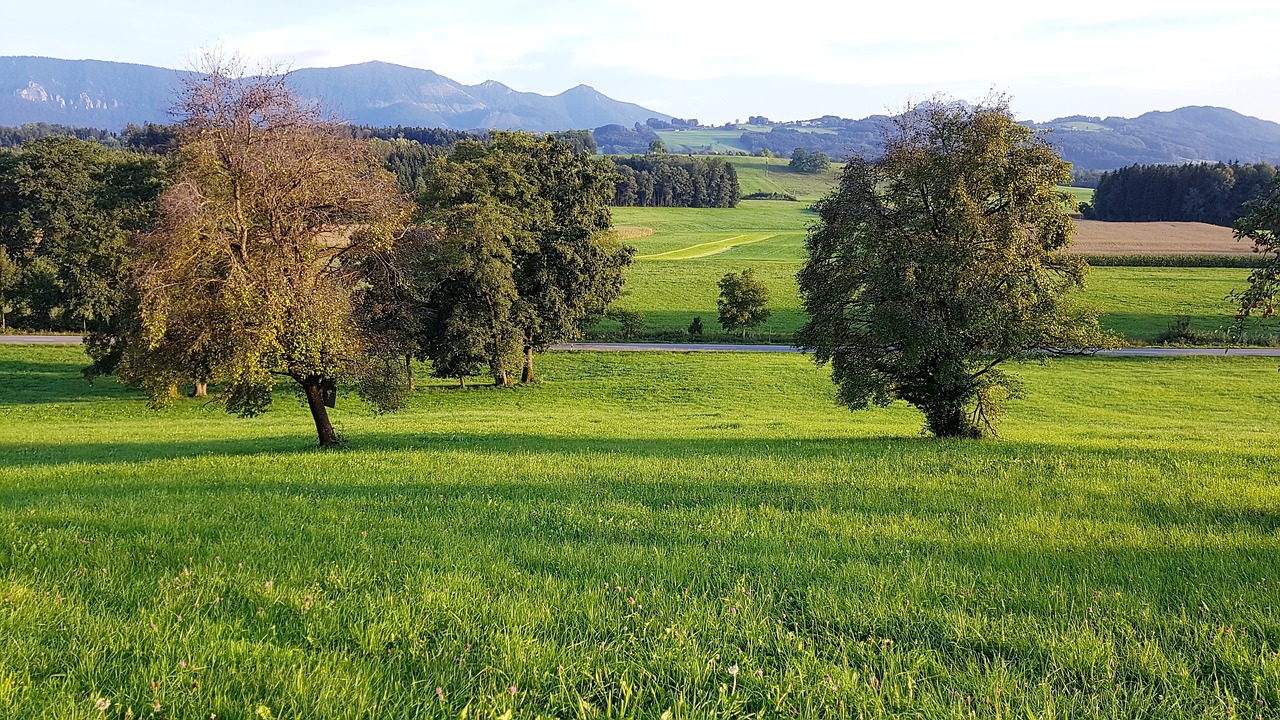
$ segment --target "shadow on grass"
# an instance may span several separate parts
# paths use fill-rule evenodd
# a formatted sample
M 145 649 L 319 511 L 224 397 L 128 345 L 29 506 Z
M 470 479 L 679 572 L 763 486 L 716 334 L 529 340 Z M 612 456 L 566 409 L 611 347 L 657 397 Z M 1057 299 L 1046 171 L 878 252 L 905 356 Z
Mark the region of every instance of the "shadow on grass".
M 36 405 L 65 402 L 81 402 L 99 400 L 106 398 L 136 398 L 144 396 L 141 391 L 121 384 L 113 377 L 103 377 L 91 383 L 78 373 L 79 367 L 87 366 L 89 361 L 85 360 L 81 366 L 70 366 L 65 362 L 49 362 L 28 360 L 0 359 L 0 407 L 22 405 Z
M 669 503 L 707 503 L 751 507 L 764 503 L 784 509 L 827 507 L 840 511 L 890 512 L 918 515 L 995 512 L 1007 493 L 1020 493 L 1023 501 L 1060 506 L 1063 517 L 1120 518 L 1136 513 L 1150 525 L 1242 527 L 1270 534 L 1280 530 L 1280 510 L 1249 501 L 1229 506 L 1190 502 L 1186 497 L 1134 496 L 1089 487 L 1089 479 L 1061 475 L 1052 468 L 1066 453 L 1084 468 L 1116 467 L 1122 473 L 1140 456 L 1150 456 L 1142 472 L 1162 473 L 1185 458 L 1191 466 L 1213 462 L 1198 454 L 1002 441 L 943 441 L 917 436 L 790 438 L 645 439 L 440 431 L 436 432 L 361 434 L 357 445 L 319 451 L 308 434 L 169 442 L 72 442 L 35 446 L 0 446 L 0 465 L 16 471 L 80 464 L 97 467 L 200 459 L 209 461 L 211 475 L 236 480 L 205 485 L 197 480 L 165 481 L 162 475 L 141 475 L 134 481 L 87 484 L 69 491 L 73 495 L 102 496 L 138 492 L 193 493 L 295 491 L 301 475 L 327 495 L 357 497 L 377 493 L 485 492 L 571 503 L 591 503 L 610 498 L 657 508 Z M 461 484 L 455 472 L 442 481 L 432 471 L 416 469 L 411 457 L 393 461 L 386 454 L 416 451 L 467 456 L 515 459 L 541 457 L 528 474 L 517 472 L 498 482 L 479 477 Z M 754 463 L 771 463 L 781 467 L 831 463 L 830 475 L 791 483 L 782 476 L 752 469 Z M 1021 468 L 1004 483 L 963 484 L 963 474 L 981 475 L 1018 464 Z M 40 480 L 0 492 L 6 504 L 39 491 Z M 930 482 L 885 476 L 885 469 L 895 466 Z M 273 479 L 272 473 L 291 457 L 308 461 Z M 704 477 L 706 466 L 731 473 L 717 482 Z M 1237 461 L 1266 468 L 1266 452 Z M 880 476 L 867 482 L 859 466 Z M 351 482 L 353 469 L 369 481 Z M 582 459 L 601 462 L 584 470 Z M 606 464 L 613 457 L 624 461 L 620 467 Z M 636 467 L 653 469 L 634 476 Z

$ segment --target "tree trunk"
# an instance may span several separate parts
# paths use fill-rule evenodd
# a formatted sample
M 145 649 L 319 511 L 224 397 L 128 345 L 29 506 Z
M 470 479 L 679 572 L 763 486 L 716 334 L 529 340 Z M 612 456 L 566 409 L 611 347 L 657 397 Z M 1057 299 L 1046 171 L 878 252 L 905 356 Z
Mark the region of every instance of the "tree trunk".
M 193 390 L 192 397 L 199 398 L 207 397 L 208 386 L 206 382 L 196 381 Z
M 930 431 L 935 437 L 944 438 L 976 439 L 982 436 L 980 428 L 974 424 L 966 412 L 962 403 L 950 402 L 943 402 L 936 406 L 925 409 L 926 419 Z
M 532 345 L 527 345 L 525 349 L 525 363 L 521 379 L 521 383 L 531 383 L 535 381 L 534 364 L 534 350 Z
M 338 445 L 339 441 L 329 419 L 322 395 L 320 386 L 321 378 L 313 376 L 299 381 L 304 391 L 311 414 L 315 423 L 320 447 L 333 447 Z
M 494 374 L 494 385 L 498 387 L 511 387 L 512 385 L 510 374 L 503 370 L 502 372 Z
M 408 388 L 410 393 L 415 392 L 416 390 L 416 385 L 412 365 L 412 356 L 407 354 L 405 356 L 405 367 L 408 380 Z
M 460 374 L 457 376 L 459 381 L 461 389 L 466 389 L 465 375 Z

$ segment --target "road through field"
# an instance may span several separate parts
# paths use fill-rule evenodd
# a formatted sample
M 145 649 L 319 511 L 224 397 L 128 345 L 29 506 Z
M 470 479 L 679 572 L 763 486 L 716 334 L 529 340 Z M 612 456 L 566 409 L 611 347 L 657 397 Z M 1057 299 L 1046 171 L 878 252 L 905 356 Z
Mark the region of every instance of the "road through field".
M 665 343 L 587 343 L 554 344 L 551 349 L 565 351 L 656 351 L 679 352 L 739 352 L 796 353 L 804 351 L 792 346 L 773 345 L 689 343 L 685 344 Z M 1210 355 L 1280 357 L 1280 348 L 1172 347 L 1142 347 L 1097 351 L 1093 354 L 1104 356 L 1127 356 L 1164 357 Z

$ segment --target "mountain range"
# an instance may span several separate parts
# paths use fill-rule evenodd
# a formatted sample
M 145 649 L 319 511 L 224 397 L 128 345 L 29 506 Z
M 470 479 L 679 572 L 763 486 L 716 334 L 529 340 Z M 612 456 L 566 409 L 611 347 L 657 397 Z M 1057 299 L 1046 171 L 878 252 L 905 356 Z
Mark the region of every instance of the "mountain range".
M 650 118 L 671 119 L 670 115 L 612 99 L 584 84 L 553 96 L 517 91 L 494 80 L 468 86 L 430 71 L 377 62 L 340 67 L 299 69 L 289 74 L 292 87 L 305 98 L 319 100 L 326 111 L 357 125 L 435 127 L 463 130 L 495 128 L 540 131 L 593 128 L 609 124 L 632 125 Z M 12 126 L 37 122 L 117 130 L 129 123 L 168 123 L 184 71 L 126 63 L 11 56 L 0 58 L 0 125 Z
M 302 97 L 319 100 L 326 110 L 355 124 L 378 127 L 437 127 L 459 130 L 496 128 L 541 131 L 599 128 L 611 124 L 628 128 L 652 118 L 669 121 L 673 116 L 610 98 L 583 84 L 553 96 L 517 91 L 494 80 L 467 86 L 431 71 L 380 62 L 369 62 L 341 67 L 293 70 L 290 81 Z M 1280 162 L 1280 124 L 1216 107 L 1188 107 L 1170 111 L 1150 112 L 1134 118 L 1072 116 L 1028 125 L 1049 132 L 1048 137 L 1077 168 L 1105 170 L 1136 164 L 1200 161 Z M 130 123 L 168 123 L 184 71 L 126 63 L 13 56 L 0 58 L 0 126 L 42 123 L 117 130 Z M 883 115 L 851 121 L 828 116 L 810 123 L 836 129 L 831 135 L 802 132 L 800 127 L 774 127 L 773 132 L 742 135 L 748 151 L 766 149 L 786 153 L 801 145 L 836 156 L 876 151 Z

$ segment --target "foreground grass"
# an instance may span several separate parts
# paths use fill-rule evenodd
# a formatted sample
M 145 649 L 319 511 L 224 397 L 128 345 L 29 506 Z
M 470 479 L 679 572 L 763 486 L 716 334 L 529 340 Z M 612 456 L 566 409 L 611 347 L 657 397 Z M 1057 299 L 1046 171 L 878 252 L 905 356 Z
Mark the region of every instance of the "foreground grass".
M 743 717 L 1271 717 L 1280 711 L 1280 488 L 1274 472 L 1275 362 L 1244 359 L 1089 359 L 1023 369 L 1028 397 L 1011 405 L 1003 441 L 956 443 L 922 439 L 919 414 L 903 406 L 854 415 L 833 406 L 825 374 L 795 356 L 551 354 L 543 362 L 544 385 L 511 391 L 428 388 L 401 414 L 377 419 L 340 399 L 337 421 L 352 443 L 336 453 L 315 451 L 305 412 L 286 392 L 263 419 L 239 420 L 190 400 L 162 413 L 147 411 L 137 394 L 108 382 L 89 388 L 74 375 L 83 359 L 71 348 L 0 347 L 0 716 L 86 719 L 108 717 L 240 718 L 489 717 Z

